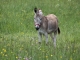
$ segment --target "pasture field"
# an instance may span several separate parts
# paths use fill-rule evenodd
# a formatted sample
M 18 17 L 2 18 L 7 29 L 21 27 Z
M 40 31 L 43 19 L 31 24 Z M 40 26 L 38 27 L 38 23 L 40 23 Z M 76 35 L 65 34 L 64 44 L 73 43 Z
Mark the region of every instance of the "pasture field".
M 80 60 L 80 0 L 0 0 L 0 60 Z M 56 49 L 54 49 L 52 40 L 51 39 L 49 35 L 49 43 L 47 46 L 45 43 L 45 38 L 43 37 L 42 43 L 40 46 L 38 43 L 38 36 L 37 32 L 34 27 L 34 21 L 32 20 L 34 20 L 33 16 L 34 18 L 34 13 L 33 11 L 34 7 L 38 7 L 38 8 L 42 9 L 42 10 L 45 16 L 46 15 L 52 13 L 56 15 L 58 17 L 59 21 L 59 25 L 61 32 L 61 34 L 59 35 L 57 35 L 57 45 Z

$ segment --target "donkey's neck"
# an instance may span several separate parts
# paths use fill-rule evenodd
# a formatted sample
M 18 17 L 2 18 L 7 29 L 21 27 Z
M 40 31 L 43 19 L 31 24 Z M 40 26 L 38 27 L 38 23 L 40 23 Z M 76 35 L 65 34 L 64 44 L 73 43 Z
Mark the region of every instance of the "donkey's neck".
M 47 30 L 48 26 L 48 21 L 46 16 L 43 16 L 41 19 L 41 28 L 45 30 Z
M 44 18 L 44 15 L 40 15 L 39 18 L 42 19 Z

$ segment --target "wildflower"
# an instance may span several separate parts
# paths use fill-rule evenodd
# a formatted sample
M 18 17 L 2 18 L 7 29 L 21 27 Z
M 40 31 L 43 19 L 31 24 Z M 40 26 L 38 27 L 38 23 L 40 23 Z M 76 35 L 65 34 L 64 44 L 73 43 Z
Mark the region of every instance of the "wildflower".
M 59 57 L 62 58 L 62 56 Z
M 18 56 L 16 56 L 16 59 L 18 59 Z
M 6 52 L 6 50 L 3 51 Z
M 2 51 L 1 54 L 3 53 Z
M 72 57 L 69 59 L 72 60 Z
M 7 53 L 5 56 L 7 57 Z
M 70 48 L 68 45 L 68 50 Z
M 51 58 L 53 56 L 51 53 Z
M 40 48 L 40 50 L 41 50 L 41 49 Z
M 6 52 L 6 49 L 1 49 L 5 52 Z
M 45 57 L 48 58 L 48 56 Z

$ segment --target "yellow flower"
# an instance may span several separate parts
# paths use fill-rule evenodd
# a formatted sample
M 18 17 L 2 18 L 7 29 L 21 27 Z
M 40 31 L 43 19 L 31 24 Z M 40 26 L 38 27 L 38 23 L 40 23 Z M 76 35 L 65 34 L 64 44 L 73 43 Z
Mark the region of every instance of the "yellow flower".
M 3 51 L 6 52 L 6 50 Z
M 48 58 L 48 56 L 45 57 Z
M 6 52 L 6 49 L 1 49 L 5 52 Z
M 16 55 L 16 60 L 18 58 Z
M 72 57 L 69 59 L 72 60 Z
M 52 54 L 51 57 L 53 56 Z
M 2 51 L 1 54 L 3 53 Z
M 62 58 L 62 56 L 59 57 Z

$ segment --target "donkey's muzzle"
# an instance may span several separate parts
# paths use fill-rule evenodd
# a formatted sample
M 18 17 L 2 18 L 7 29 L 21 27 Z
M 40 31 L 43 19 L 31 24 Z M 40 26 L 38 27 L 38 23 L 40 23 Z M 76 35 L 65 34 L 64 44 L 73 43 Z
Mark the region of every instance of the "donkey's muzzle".
M 35 24 L 35 29 L 38 30 L 39 30 L 40 24 Z
M 39 30 L 39 27 L 35 27 L 36 30 Z

